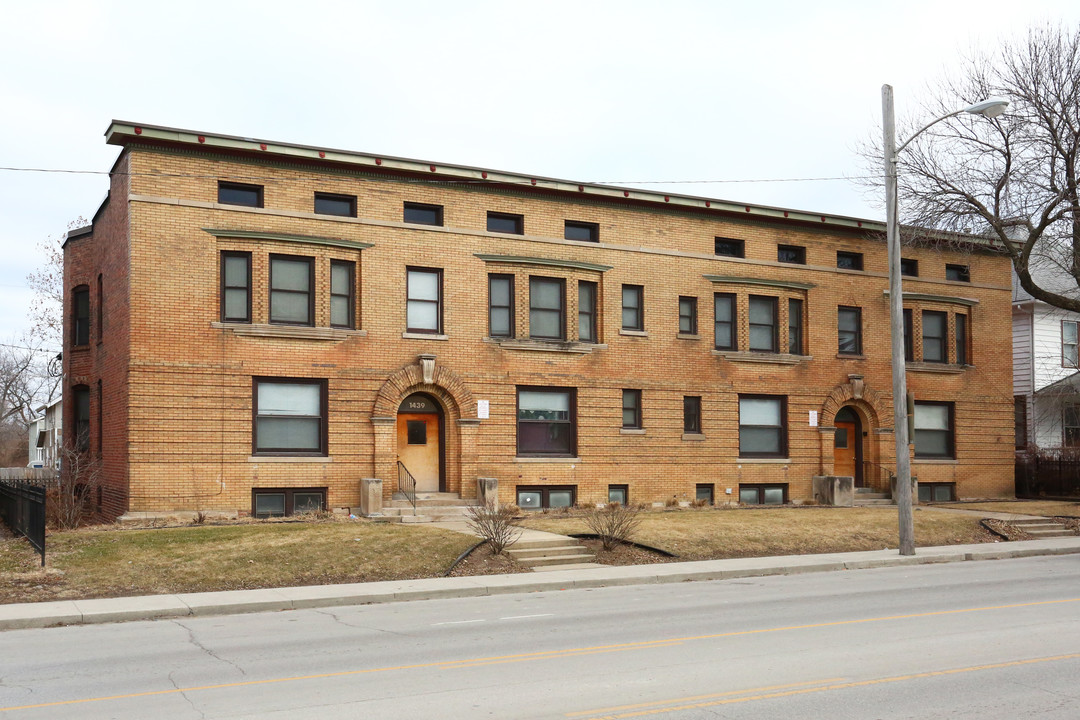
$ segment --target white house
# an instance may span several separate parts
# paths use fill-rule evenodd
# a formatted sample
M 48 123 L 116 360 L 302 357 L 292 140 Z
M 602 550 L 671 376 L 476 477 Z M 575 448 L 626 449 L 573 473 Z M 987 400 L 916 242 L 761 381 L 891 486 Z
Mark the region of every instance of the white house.
M 1051 306 L 1034 299 L 1022 288 L 1014 273 L 1012 314 L 1014 398 L 1016 418 L 1016 449 L 1080 448 L 1080 314 Z M 1033 275 L 1040 286 L 1062 294 L 1077 294 L 1077 285 L 1073 278 L 1047 263 L 1037 273 L 1033 267 Z
M 38 415 L 29 425 L 29 467 L 38 468 L 52 468 L 59 469 L 60 463 L 59 449 L 62 444 L 62 423 L 63 411 L 61 398 L 39 408 Z

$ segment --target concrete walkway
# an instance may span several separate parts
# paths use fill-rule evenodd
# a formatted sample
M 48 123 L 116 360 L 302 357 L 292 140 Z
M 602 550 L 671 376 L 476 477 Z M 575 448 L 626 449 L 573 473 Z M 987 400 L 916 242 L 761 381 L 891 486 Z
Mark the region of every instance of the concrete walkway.
M 661 583 L 728 579 L 762 576 L 1053 555 L 1080 554 L 1080 537 L 920 548 L 914 556 L 901 556 L 894 550 L 618 566 L 533 573 L 250 590 L 0 605 L 0 630 L 154 619 L 166 617 L 219 615 L 431 599 L 473 597 L 502 594 Z
M 994 519 L 1003 521 L 1024 520 L 1034 520 L 1047 519 L 1043 516 L 978 510 L 970 510 L 957 507 L 933 506 L 917 506 L 916 511 L 940 512 L 965 515 L 985 519 Z

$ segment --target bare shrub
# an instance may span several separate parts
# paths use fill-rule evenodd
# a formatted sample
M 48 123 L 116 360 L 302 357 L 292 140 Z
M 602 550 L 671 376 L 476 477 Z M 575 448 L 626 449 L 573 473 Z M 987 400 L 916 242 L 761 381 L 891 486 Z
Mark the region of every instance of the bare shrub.
M 100 458 L 87 452 L 65 447 L 60 452 L 62 459 L 62 468 L 56 486 L 47 492 L 47 519 L 49 524 L 62 530 L 74 529 L 91 515 L 91 505 L 102 483 L 102 470 Z
M 601 509 L 594 509 L 587 512 L 584 516 L 584 521 L 587 526 L 601 541 L 604 550 L 611 551 L 618 544 L 628 542 L 638 529 L 641 521 L 640 510 L 636 507 L 612 503 Z
M 499 555 L 521 535 L 522 528 L 514 523 L 517 507 L 505 504 L 497 505 L 480 504 L 468 507 L 465 516 L 465 522 L 474 533 L 487 542 L 493 555 Z

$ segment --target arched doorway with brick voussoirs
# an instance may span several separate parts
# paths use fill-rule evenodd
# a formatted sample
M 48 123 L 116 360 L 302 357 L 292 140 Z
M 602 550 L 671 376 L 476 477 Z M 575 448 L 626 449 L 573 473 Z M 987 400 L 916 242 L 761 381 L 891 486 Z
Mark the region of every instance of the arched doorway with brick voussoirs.
M 821 442 L 821 471 L 823 475 L 853 477 L 855 488 L 864 488 L 880 492 L 890 492 L 890 479 L 887 465 L 895 460 L 892 456 L 892 427 L 882 427 L 881 418 L 889 416 L 879 392 L 866 386 L 861 375 L 848 375 L 849 382 L 838 386 L 831 391 L 820 411 L 819 426 Z
M 402 367 L 388 377 L 376 397 L 371 417 L 375 439 L 374 456 L 375 476 L 381 480 L 384 501 L 398 491 L 398 463 L 402 462 L 417 480 L 417 492 L 454 492 L 465 498 L 476 497 L 476 435 L 479 423 L 476 413 L 476 401 L 457 373 L 445 366 L 437 365 L 435 354 L 418 355 L 417 362 Z

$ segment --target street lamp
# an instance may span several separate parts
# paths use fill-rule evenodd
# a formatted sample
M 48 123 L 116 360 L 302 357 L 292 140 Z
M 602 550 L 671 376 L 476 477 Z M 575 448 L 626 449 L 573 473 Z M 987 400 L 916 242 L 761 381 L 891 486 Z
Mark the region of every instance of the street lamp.
M 917 136 L 936 123 L 962 113 L 978 114 L 988 118 L 997 117 L 1005 111 L 1009 101 L 994 97 L 939 117 L 921 128 L 897 148 L 895 137 L 895 124 L 892 86 L 882 85 L 885 184 L 886 190 L 886 217 L 888 254 L 893 393 L 896 457 L 896 483 L 899 518 L 899 551 L 901 555 L 915 555 L 914 542 L 907 402 L 902 285 L 900 269 L 901 257 L 897 208 L 897 168 L 898 154 Z

